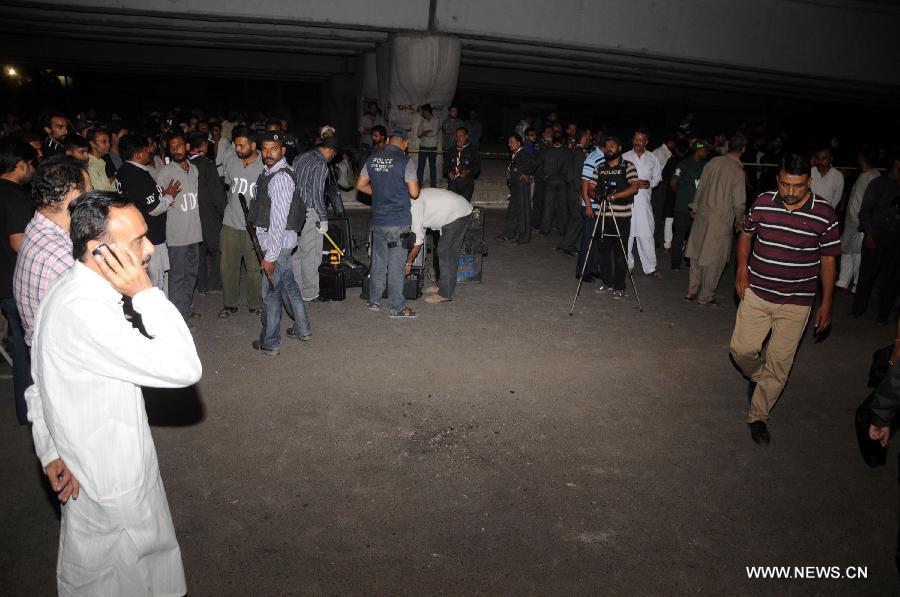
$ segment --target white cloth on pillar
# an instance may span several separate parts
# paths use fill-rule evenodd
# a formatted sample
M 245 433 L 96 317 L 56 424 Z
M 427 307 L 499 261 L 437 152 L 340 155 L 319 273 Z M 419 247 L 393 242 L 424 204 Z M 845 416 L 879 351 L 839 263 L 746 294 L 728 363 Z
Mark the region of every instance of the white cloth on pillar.
M 655 247 L 654 237 L 655 226 L 651 203 L 651 191 L 661 182 L 661 170 L 658 159 L 649 151 L 644 151 L 639 157 L 633 149 L 622 155 L 622 158 L 634 164 L 639 179 L 649 181 L 650 188 L 640 189 L 634 198 L 634 203 L 632 209 L 632 219 L 630 235 L 628 245 L 628 268 L 634 268 L 634 259 L 632 249 L 635 238 L 650 239 L 650 248 Z M 655 248 L 651 252 L 647 248 L 646 243 L 640 243 L 638 251 L 643 252 L 641 256 L 642 266 L 645 273 L 652 273 L 656 268 Z M 645 255 L 649 262 L 645 262 Z M 647 268 L 652 265 L 652 269 Z
M 133 297 L 132 306 L 140 315 L 149 339 L 131 325 L 122 312 L 122 297 L 104 278 L 80 262 L 50 286 L 36 316 L 32 360 L 33 384 L 26 394 L 36 453 L 43 466 L 60 457 L 80 483 L 80 496 L 63 505 L 57 571 L 59 595 L 183 595 L 186 590 L 182 561 L 160 475 L 154 443 L 148 423 L 141 387 L 182 387 L 196 383 L 203 372 L 192 337 L 181 315 L 157 287 L 144 290 Z
M 427 103 L 432 105 L 434 115 L 439 122 L 443 120 L 456 91 L 461 51 L 461 41 L 454 36 L 425 34 L 401 34 L 394 36 L 377 48 L 376 53 L 377 75 L 380 104 L 391 127 L 400 126 L 411 130 L 420 105 Z

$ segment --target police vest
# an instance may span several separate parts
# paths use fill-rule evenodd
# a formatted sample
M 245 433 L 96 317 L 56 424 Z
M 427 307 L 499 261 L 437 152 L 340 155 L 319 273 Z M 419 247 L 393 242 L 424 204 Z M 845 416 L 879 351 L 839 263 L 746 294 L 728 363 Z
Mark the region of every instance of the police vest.
M 390 144 L 387 148 L 370 156 L 366 163 L 366 169 L 373 190 L 372 205 L 372 224 L 376 226 L 407 226 L 411 225 L 410 200 L 408 186 L 405 179 L 405 171 L 410 157 L 398 148 Z
M 249 214 L 249 221 L 256 226 L 267 230 L 270 224 L 271 204 L 271 198 L 268 192 L 269 181 L 283 172 L 293 178 L 293 170 L 289 167 L 285 167 L 268 176 L 262 171 L 257 180 L 256 199 L 250 203 L 248 210 Z M 299 186 L 295 186 L 286 222 L 285 229 L 301 233 L 306 220 L 306 204 L 301 195 Z

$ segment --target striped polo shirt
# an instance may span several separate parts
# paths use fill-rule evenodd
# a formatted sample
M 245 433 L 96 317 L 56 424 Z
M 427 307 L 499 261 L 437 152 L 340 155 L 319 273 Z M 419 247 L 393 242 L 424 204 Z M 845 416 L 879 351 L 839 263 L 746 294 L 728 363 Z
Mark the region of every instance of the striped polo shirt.
M 759 195 L 744 222 L 743 231 L 756 236 L 749 262 L 749 285 L 759 297 L 772 303 L 812 306 L 817 289 L 821 256 L 840 256 L 840 236 L 835 211 L 828 202 L 815 194 L 800 208 L 789 212 L 775 191 Z
M 592 183 L 596 188 L 598 196 L 602 198 L 605 189 L 613 193 L 622 191 L 638 180 L 638 176 L 635 166 L 628 160 L 621 158 L 618 165 L 612 166 L 605 162 L 597 166 L 594 171 Z M 627 198 L 611 201 L 609 210 L 605 214 L 617 218 L 630 218 L 632 214 L 633 196 Z

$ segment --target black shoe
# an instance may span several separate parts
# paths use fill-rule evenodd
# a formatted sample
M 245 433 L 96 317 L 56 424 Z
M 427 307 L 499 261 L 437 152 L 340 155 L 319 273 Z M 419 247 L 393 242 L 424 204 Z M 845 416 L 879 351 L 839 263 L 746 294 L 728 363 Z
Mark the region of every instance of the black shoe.
M 261 315 L 263 309 L 259 308 L 248 308 L 248 312 L 254 315 Z
M 312 338 L 311 334 L 304 336 L 295 336 L 293 327 L 289 327 L 286 331 L 287 337 L 298 340 L 302 342 L 309 342 Z
M 752 440 L 759 445 L 770 445 L 770 435 L 767 428 L 767 424 L 763 421 L 756 421 L 749 424 Z
M 757 382 L 750 380 L 748 383 L 747 392 L 747 396 L 748 404 L 752 403 L 752 399 L 755 392 L 757 386 Z
M 263 354 L 269 356 L 277 356 L 280 351 L 278 348 L 271 348 L 263 346 L 257 339 L 252 342 L 252 348 L 259 351 Z

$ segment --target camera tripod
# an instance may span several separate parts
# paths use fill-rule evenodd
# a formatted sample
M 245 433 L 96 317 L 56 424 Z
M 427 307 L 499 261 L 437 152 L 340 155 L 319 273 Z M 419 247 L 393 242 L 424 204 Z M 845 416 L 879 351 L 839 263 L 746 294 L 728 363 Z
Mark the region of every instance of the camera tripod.
M 627 253 L 616 218 L 612 215 L 611 206 L 611 202 L 608 195 L 604 195 L 599 207 L 599 212 L 596 216 L 590 239 L 581 271 L 576 291 L 569 314 L 572 317 L 583 284 L 583 280 L 590 257 L 593 244 L 597 234 L 598 227 L 600 227 L 600 237 L 614 237 L 618 239 L 619 245 L 626 262 L 626 269 L 627 267 Z M 627 269 L 630 281 L 635 294 L 639 311 L 643 313 L 643 308 L 631 269 Z M 606 221 L 607 217 L 612 220 L 615 231 L 607 233 L 606 228 Z

